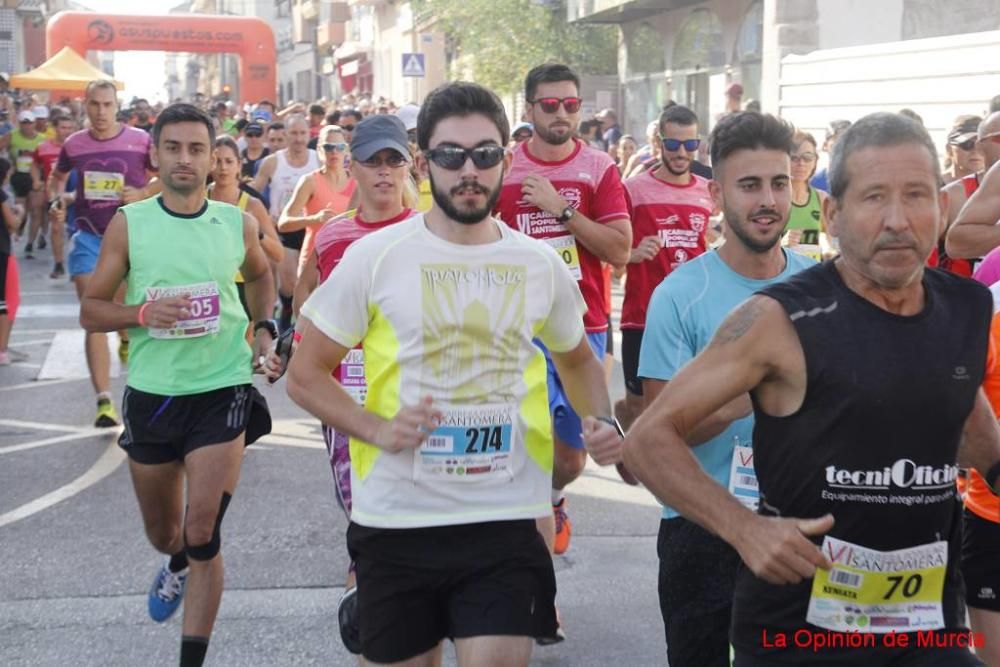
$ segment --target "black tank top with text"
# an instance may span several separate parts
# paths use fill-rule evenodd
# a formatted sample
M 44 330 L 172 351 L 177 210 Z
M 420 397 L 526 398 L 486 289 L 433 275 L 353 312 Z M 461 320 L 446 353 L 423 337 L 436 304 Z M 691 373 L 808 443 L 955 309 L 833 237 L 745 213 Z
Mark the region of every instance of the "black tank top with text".
M 878 551 L 891 551 L 947 540 L 949 553 L 943 604 L 945 626 L 961 627 L 964 620 L 958 571 L 961 509 L 955 490 L 956 458 L 961 435 L 984 375 L 993 300 L 988 289 L 980 284 L 932 268 L 924 271 L 925 306 L 917 316 L 900 316 L 887 312 L 846 287 L 833 262 L 825 262 L 759 292 L 779 302 L 791 320 L 803 348 L 808 384 L 802 407 L 792 415 L 779 418 L 765 414 L 755 402 L 754 461 L 760 488 L 760 513 L 809 519 L 831 513 L 836 520 L 829 536 Z M 734 598 L 733 642 L 738 650 L 758 654 L 766 651 L 761 644 L 762 630 L 793 633 L 800 628 L 816 629 L 805 621 L 813 580 L 787 586 L 770 585 L 741 565 Z M 819 660 L 837 660 L 837 651 L 825 651 Z

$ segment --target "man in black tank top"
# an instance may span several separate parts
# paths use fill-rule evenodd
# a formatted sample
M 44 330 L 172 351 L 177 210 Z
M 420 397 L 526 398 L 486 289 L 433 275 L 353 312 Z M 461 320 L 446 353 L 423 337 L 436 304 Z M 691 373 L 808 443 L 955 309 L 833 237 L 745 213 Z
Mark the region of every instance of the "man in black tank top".
M 981 389 L 993 299 L 982 285 L 923 266 L 940 232 L 947 201 L 939 192 L 937 155 L 928 133 L 908 118 L 882 113 L 869 115 L 851 127 L 836 145 L 830 167 L 831 196 L 824 204 L 831 234 L 840 239 L 841 256 L 763 290 L 730 313 L 707 348 L 678 374 L 634 426 L 626 442 L 625 463 L 658 498 L 729 542 L 743 559 L 734 597 L 732 637 L 737 667 L 789 664 L 919 666 L 980 665 L 968 647 L 997 639 L 971 635 L 965 627 L 959 561 L 961 514 L 954 483 L 958 464 L 989 471 L 985 477 L 995 490 L 1000 470 L 1000 428 Z M 754 459 L 760 490 L 760 509 L 755 515 L 701 470 L 684 440 L 706 417 L 748 390 L 755 410 Z

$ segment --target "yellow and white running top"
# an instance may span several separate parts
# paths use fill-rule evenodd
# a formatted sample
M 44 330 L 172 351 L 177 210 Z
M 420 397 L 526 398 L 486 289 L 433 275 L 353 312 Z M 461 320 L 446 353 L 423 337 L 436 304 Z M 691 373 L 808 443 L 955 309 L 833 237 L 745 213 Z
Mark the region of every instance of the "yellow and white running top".
M 348 249 L 339 265 L 303 306 L 302 312 L 323 334 L 346 348 L 363 345 L 367 386 L 366 408 L 390 420 L 403 405 L 414 405 L 427 394 L 446 417 L 420 449 L 391 454 L 357 439 L 351 438 L 353 520 L 361 525 L 383 528 L 425 527 L 541 517 L 549 514 L 553 454 L 544 357 L 531 340 L 537 337 L 556 353 L 572 350 L 583 338 L 584 299 L 564 262 L 551 247 L 495 222 L 502 239 L 483 245 L 455 245 L 428 231 L 423 214 L 360 238 Z

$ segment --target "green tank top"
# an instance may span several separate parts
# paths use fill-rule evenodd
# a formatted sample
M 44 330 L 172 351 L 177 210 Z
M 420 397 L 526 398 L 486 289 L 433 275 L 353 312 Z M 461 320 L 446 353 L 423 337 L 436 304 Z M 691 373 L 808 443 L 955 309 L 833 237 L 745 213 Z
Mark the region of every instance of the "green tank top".
M 808 202 L 801 206 L 792 204 L 789 222 L 786 229 L 804 230 L 801 241 L 802 244 L 819 245 L 819 235 L 822 229 L 821 222 L 821 203 L 818 191 L 810 186 Z
M 209 200 L 198 214 L 184 215 L 170 212 L 163 206 L 161 196 L 130 204 L 120 209 L 127 219 L 130 269 L 127 279 L 126 305 L 134 305 L 171 296 L 189 294 L 192 302 L 190 317 L 172 329 L 130 328 L 130 354 L 127 385 L 138 390 L 163 395 L 188 395 L 251 382 L 251 349 L 245 337 L 248 321 L 239 300 L 233 276 L 243 262 L 245 253 L 242 212 L 236 206 Z

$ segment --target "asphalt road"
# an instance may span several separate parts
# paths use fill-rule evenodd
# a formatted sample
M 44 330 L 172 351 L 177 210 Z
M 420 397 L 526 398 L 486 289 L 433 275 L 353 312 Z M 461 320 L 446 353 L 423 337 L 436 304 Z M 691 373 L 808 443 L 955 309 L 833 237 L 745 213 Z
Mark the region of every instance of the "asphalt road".
M 75 293 L 68 280 L 49 280 L 50 256 L 44 251 L 34 260 L 22 260 L 22 306 L 10 345 L 31 354 L 29 362 L 0 369 L 0 665 L 94 665 L 127 667 L 177 664 L 181 614 L 162 626 L 146 614 L 146 593 L 161 557 L 146 543 L 123 455 L 115 444 L 117 433 L 93 430 L 94 402 L 83 356 Z M 247 451 L 242 477 L 223 529 L 227 587 L 207 658 L 210 666 L 355 665 L 338 638 L 335 611 L 348 561 L 344 541 L 346 522 L 335 503 L 330 473 L 317 424 L 289 400 L 282 384 L 263 389 L 275 421 L 274 433 Z M 655 540 L 659 511 L 648 492 L 623 485 L 614 472 L 591 465 L 568 492 L 574 535 L 570 552 L 556 559 L 561 614 L 569 641 L 535 651 L 531 664 L 549 666 L 666 665 L 665 648 L 657 600 Z M 613 395 L 623 394 L 620 365 L 615 364 Z M 119 401 L 126 373 L 118 368 L 113 386 Z M 445 664 L 455 664 L 450 647 Z

